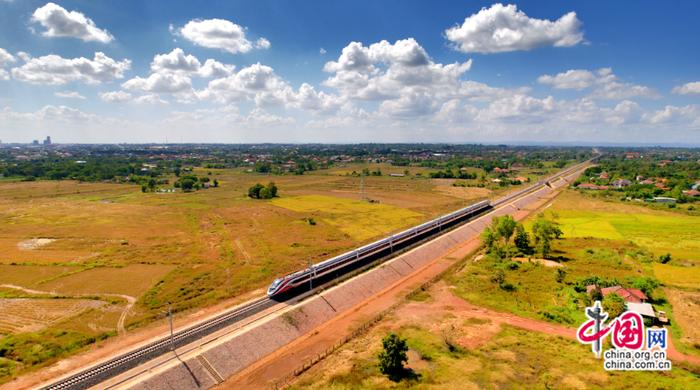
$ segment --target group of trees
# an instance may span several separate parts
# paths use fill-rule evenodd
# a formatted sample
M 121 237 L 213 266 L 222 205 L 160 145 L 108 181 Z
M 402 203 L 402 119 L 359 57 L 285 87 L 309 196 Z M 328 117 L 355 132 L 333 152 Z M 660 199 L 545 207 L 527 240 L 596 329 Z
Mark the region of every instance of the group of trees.
M 462 171 L 458 170 L 456 175 L 452 170 L 448 168 L 448 169 L 444 170 L 440 170 L 436 172 L 431 172 L 430 175 L 431 178 L 456 178 L 463 179 L 467 180 L 472 179 L 472 180 L 477 178 L 477 173 Z
M 532 226 L 532 238 L 521 223 L 515 221 L 512 216 L 508 215 L 500 217 L 494 217 L 490 225 L 486 227 L 482 233 L 482 240 L 488 252 L 496 255 L 500 258 L 509 258 L 519 253 L 523 255 L 530 255 L 536 253 L 540 254 L 542 258 L 547 258 L 551 252 L 552 248 L 552 240 L 561 238 L 563 234 L 557 222 L 545 218 L 544 214 L 539 214 Z
M 255 199 L 271 199 L 278 196 L 278 189 L 274 182 L 270 182 L 267 186 L 257 183 L 249 188 L 248 193 L 248 197 Z
M 104 157 L 99 159 L 89 159 L 85 160 L 58 158 L 50 158 L 28 161 L 20 161 L 0 167 L 0 173 L 7 177 L 19 177 L 29 180 L 39 179 L 58 180 L 75 180 L 88 182 L 103 181 L 110 181 L 140 183 L 144 179 L 161 177 L 165 172 L 160 166 L 146 170 L 142 170 L 142 161 L 123 158 L 112 158 Z
M 213 187 L 218 187 L 219 183 L 217 179 L 212 180 L 207 176 L 203 176 L 199 177 L 195 175 L 191 174 L 186 175 L 181 175 L 178 179 L 173 185 L 177 188 L 181 188 L 183 192 L 188 192 L 195 191 L 207 186 L 206 182 L 207 183 L 211 183 L 210 186 Z

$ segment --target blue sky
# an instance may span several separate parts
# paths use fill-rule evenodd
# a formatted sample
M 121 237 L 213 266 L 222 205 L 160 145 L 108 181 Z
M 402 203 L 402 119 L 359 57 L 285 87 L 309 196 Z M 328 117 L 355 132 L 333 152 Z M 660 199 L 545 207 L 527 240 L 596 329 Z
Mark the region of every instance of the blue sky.
M 167 1 L 64 1 L 0 0 L 0 141 L 25 142 L 51 134 L 58 142 L 507 142 L 606 142 L 700 144 L 700 25 L 700 2 L 675 2 L 671 5 L 654 2 L 527 1 L 510 4 L 463 1 L 254 1 L 209 1 L 205 3 Z

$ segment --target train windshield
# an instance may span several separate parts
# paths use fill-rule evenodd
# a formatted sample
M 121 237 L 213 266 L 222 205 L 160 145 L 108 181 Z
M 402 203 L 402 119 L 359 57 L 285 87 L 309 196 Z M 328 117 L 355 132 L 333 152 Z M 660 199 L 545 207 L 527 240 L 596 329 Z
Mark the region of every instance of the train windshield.
M 282 278 L 278 278 L 273 281 L 268 290 L 268 291 L 272 291 L 272 290 L 276 289 L 283 280 Z

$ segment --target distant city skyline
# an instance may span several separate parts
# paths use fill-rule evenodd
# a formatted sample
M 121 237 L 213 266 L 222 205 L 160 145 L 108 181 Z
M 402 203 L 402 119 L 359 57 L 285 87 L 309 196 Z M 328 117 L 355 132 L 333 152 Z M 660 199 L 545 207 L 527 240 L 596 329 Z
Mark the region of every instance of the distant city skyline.
M 59 143 L 272 143 L 433 142 L 530 144 L 643 145 L 700 145 L 700 27 L 697 23 L 700 2 L 674 2 L 672 6 L 651 1 L 596 3 L 580 1 L 546 3 L 529 1 L 506 4 L 487 2 L 362 1 L 345 3 L 314 0 L 296 3 L 267 0 L 252 2 L 146 2 L 68 1 L 0 0 L 0 138 L 3 143 L 29 143 L 50 135 Z

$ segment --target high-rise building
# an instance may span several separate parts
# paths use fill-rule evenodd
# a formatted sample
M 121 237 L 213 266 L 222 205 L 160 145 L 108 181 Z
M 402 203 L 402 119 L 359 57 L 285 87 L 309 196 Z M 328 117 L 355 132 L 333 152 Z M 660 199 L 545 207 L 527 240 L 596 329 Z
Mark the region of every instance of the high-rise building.
M 49 136 L 47 136 L 45 140 L 43 142 L 44 145 L 50 145 L 52 144 L 51 137 Z

